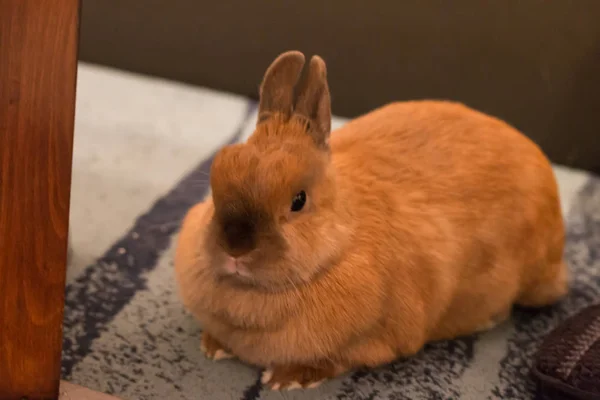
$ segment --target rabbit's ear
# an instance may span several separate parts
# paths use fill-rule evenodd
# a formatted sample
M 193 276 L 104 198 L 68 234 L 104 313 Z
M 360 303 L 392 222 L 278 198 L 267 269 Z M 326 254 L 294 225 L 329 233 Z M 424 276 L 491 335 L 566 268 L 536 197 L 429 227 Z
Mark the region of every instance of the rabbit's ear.
M 274 60 L 265 73 L 260 89 L 260 101 L 258 113 L 258 121 L 260 122 L 268 118 L 275 113 L 280 113 L 289 118 L 293 110 L 295 88 L 305 63 L 305 57 L 301 52 L 295 51 L 290 51 L 282 54 Z
M 322 58 L 318 56 L 312 56 L 307 74 L 297 92 L 297 99 L 295 107 L 295 114 L 307 120 L 309 124 L 308 133 L 315 139 L 317 146 L 327 147 L 328 140 L 331 128 L 331 105 L 330 94 L 327 79 L 326 65 Z

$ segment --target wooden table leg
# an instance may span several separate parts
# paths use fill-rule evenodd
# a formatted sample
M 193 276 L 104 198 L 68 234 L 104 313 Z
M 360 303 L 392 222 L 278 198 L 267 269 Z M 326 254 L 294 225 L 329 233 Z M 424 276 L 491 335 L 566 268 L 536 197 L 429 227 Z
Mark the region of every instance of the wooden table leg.
M 68 231 L 79 20 L 79 0 L 0 0 L 0 400 L 36 399 L 57 399 L 59 388 L 65 277 Z

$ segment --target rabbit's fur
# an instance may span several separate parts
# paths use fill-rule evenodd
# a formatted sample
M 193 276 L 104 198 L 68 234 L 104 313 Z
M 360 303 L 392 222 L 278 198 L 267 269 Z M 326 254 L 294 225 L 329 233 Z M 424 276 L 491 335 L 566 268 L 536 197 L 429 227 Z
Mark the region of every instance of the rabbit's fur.
M 375 366 L 417 353 L 426 342 L 471 334 L 488 328 L 508 317 L 513 303 L 534 307 L 552 304 L 568 291 L 567 268 L 563 262 L 564 230 L 555 178 L 549 161 L 534 143 L 506 123 L 456 103 L 437 101 L 417 101 L 390 104 L 356 119 L 329 135 L 331 112 L 324 60 L 315 56 L 298 86 L 305 56 L 297 52 L 287 52 L 274 61 L 263 79 L 257 129 L 247 142 L 226 147 L 217 154 L 211 173 L 212 195 L 189 212 L 181 229 L 175 263 L 182 301 L 203 325 L 203 349 L 212 357 L 236 356 L 251 364 L 268 368 L 263 380 L 274 388 L 307 386 L 359 366 Z M 300 211 L 292 212 L 289 206 L 299 191 L 306 191 L 306 203 Z

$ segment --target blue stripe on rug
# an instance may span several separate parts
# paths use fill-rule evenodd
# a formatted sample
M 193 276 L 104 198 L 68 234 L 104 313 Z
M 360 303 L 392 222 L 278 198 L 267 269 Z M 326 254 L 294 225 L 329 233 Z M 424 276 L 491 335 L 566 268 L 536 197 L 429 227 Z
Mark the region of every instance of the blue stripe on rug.
M 139 290 L 145 289 L 146 281 L 145 274 L 155 268 L 161 253 L 168 249 L 172 236 L 179 228 L 182 220 L 189 209 L 204 198 L 209 190 L 208 176 L 214 153 L 185 177 L 169 192 L 153 204 L 149 211 L 139 217 L 129 231 L 120 239 L 94 264 L 88 266 L 74 282 L 66 287 L 62 371 L 62 377 L 68 379 L 77 363 L 90 353 L 92 343 L 112 320 L 130 301 Z M 242 136 L 244 128 L 257 108 L 255 102 L 248 102 L 246 113 L 228 143 L 238 142 Z

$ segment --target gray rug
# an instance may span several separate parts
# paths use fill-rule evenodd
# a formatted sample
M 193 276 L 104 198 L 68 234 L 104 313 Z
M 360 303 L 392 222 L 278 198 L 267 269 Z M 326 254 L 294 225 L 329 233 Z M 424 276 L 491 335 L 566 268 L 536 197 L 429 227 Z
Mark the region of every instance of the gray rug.
M 416 357 L 373 370 L 359 370 L 325 384 L 313 391 L 271 392 L 261 389 L 258 370 L 234 361 L 211 362 L 204 359 L 198 346 L 201 328 L 181 306 L 174 285 L 172 259 L 179 224 L 188 209 L 208 193 L 207 174 L 213 153 L 224 143 L 245 140 L 255 123 L 254 104 L 245 98 L 81 64 L 79 76 L 71 224 L 73 258 L 69 270 L 64 327 L 63 379 L 127 399 L 313 399 L 533 399 L 534 386 L 528 371 L 540 339 L 565 318 L 589 304 L 600 301 L 600 180 L 584 173 L 556 167 L 568 230 L 566 254 L 574 279 L 570 295 L 556 307 L 538 311 L 515 310 L 511 320 L 489 333 L 453 341 L 431 344 Z M 345 123 L 335 118 L 334 127 Z

